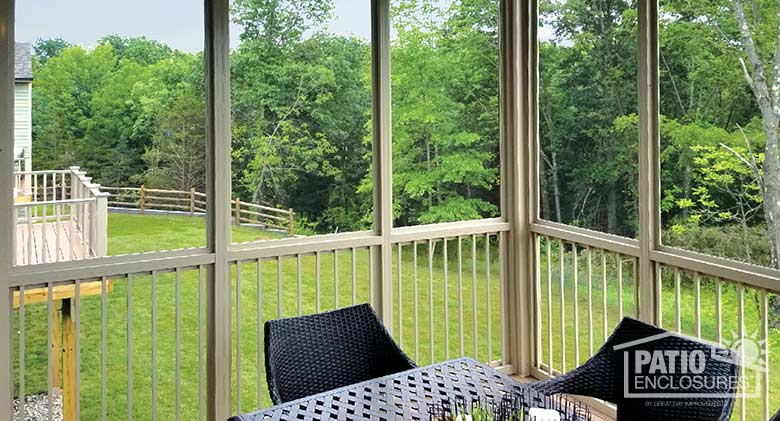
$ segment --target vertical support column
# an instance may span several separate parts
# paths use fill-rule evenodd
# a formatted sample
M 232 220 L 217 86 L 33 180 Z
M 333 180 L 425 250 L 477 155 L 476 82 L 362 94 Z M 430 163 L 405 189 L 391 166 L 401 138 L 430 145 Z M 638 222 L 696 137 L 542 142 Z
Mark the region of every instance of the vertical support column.
M 206 123 L 207 207 L 207 247 L 215 256 L 215 264 L 207 268 L 207 285 L 206 289 L 207 309 L 207 419 L 212 421 L 225 420 L 230 416 L 231 364 L 231 288 L 230 267 L 226 257 L 231 240 L 231 144 L 230 96 L 229 31 L 229 0 L 204 0 L 205 22 L 205 71 L 207 119 Z
M 13 149 L 13 134 L 14 118 L 13 109 L 14 75 L 14 30 L 15 4 L 14 0 L 0 0 L 0 242 L 5 243 L 0 245 L 0 418 L 10 418 L 12 414 L 12 352 L 11 348 L 12 336 L 12 294 L 8 277 L 12 264 L 12 255 L 15 248 L 14 240 L 15 228 L 13 217 Z
M 660 281 L 650 254 L 660 245 L 660 224 L 661 220 L 659 204 L 660 192 L 660 169 L 659 152 L 660 148 L 659 121 L 659 88 L 658 4 L 658 0 L 644 0 L 638 2 L 639 14 L 638 47 L 639 55 L 638 59 L 639 133 L 639 233 L 640 248 L 639 271 L 639 291 L 640 295 L 639 318 L 650 323 L 657 323 L 659 311 L 657 298 L 659 293 Z
M 389 0 L 372 0 L 372 41 L 371 45 L 372 51 L 373 134 L 372 151 L 373 160 L 374 212 L 374 233 L 382 238 L 382 245 L 373 247 L 374 256 L 372 270 L 372 293 L 371 302 L 388 330 L 392 333 L 393 323 L 392 258 L 392 248 L 390 237 L 393 223 L 392 210 L 392 128 L 390 78 L 390 21 Z
M 506 357 L 518 375 L 529 375 L 531 366 L 534 336 L 532 319 L 534 266 L 533 239 L 530 227 L 537 214 L 535 197 L 536 169 L 535 158 L 537 137 L 535 120 L 533 116 L 536 108 L 535 95 L 535 68 L 536 62 L 534 54 L 535 30 L 533 15 L 537 2 L 520 2 L 504 0 L 500 2 L 499 44 L 500 48 L 500 85 L 501 153 L 502 213 L 511 226 L 506 249 L 507 255 L 503 261 L 506 280 L 506 331 L 510 354 Z

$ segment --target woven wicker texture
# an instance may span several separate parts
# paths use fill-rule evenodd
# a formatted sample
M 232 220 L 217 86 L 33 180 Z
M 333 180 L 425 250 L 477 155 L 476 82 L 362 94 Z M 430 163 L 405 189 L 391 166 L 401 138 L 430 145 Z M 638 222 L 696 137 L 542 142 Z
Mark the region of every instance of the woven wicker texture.
M 416 366 L 395 343 L 370 305 L 364 304 L 330 312 L 307 316 L 269 321 L 265 325 L 265 359 L 268 387 L 274 404 L 286 402 L 340 387 L 411 369 Z
M 694 421 L 727 420 L 732 412 L 734 401 L 733 397 L 724 398 L 650 399 L 624 398 L 625 374 L 623 370 L 623 350 L 615 351 L 614 346 L 668 332 L 667 331 L 631 318 L 624 318 L 607 341 L 596 354 L 581 366 L 564 375 L 545 381 L 532 383 L 531 387 L 545 394 L 563 393 L 597 398 L 616 404 L 618 411 L 618 420 L 690 420 Z M 684 351 L 703 350 L 707 358 L 704 376 L 739 376 L 739 368 L 736 364 L 711 358 L 713 351 L 725 356 L 732 355 L 729 350 L 714 348 L 709 345 L 674 334 L 639 345 L 644 350 L 667 350 Z M 706 393 L 734 394 L 736 390 L 728 386 L 710 389 Z M 681 358 L 676 361 L 676 376 L 680 375 Z M 668 393 L 668 390 L 645 390 L 649 393 Z
M 377 420 L 413 420 L 426 421 L 430 419 L 429 407 L 445 400 L 476 402 L 501 399 L 508 394 L 523 395 L 526 402 L 536 402 L 540 408 L 551 401 L 527 386 L 517 382 L 485 365 L 468 358 L 463 358 L 391 375 L 326 392 L 249 414 L 233 417 L 230 421 L 293 420 Z M 561 418 L 568 420 L 588 420 L 587 415 L 576 413 Z M 567 408 L 572 406 L 553 402 L 556 408 Z

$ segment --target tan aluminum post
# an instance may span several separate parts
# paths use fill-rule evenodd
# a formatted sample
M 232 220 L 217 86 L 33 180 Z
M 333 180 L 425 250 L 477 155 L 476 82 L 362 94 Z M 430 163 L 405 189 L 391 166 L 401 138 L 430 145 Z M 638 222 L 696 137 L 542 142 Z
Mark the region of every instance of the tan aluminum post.
M 640 248 L 639 269 L 639 318 L 650 323 L 657 323 L 659 314 L 658 299 L 660 280 L 650 254 L 660 246 L 660 170 L 659 151 L 660 147 L 659 122 L 659 69 L 658 22 L 658 0 L 639 1 L 639 60 L 638 75 L 640 128 L 639 133 L 639 233 Z
M 389 0 L 372 0 L 371 5 L 372 38 L 371 43 L 372 52 L 371 75 L 373 102 L 372 125 L 373 190 L 374 194 L 373 201 L 374 212 L 373 216 L 374 234 L 382 238 L 381 245 L 372 247 L 371 252 L 373 256 L 371 302 L 389 331 L 393 333 L 392 246 L 390 237 L 393 226 L 392 211 L 392 161 L 391 148 L 392 134 L 390 80 L 390 13 Z
M 207 420 L 212 421 L 221 421 L 231 417 L 231 278 L 227 252 L 231 242 L 230 204 L 231 200 L 231 166 L 230 75 L 229 0 L 204 0 L 205 43 L 206 123 L 206 138 L 207 248 L 215 257 L 214 265 L 206 266 L 206 290 L 207 312 L 206 316 Z
M 533 11 L 530 2 L 519 2 L 504 0 L 500 2 L 500 69 L 501 99 L 500 103 L 501 135 L 502 215 L 511 225 L 506 248 L 507 255 L 503 260 L 506 286 L 505 291 L 506 308 L 504 333 L 507 342 L 505 358 L 517 374 L 525 376 L 530 373 L 534 336 L 532 325 L 533 296 L 532 291 L 533 273 L 533 236 L 529 227 L 536 217 L 535 199 L 536 137 L 535 121 L 532 116 L 535 109 L 533 80 L 535 60 L 529 52 L 534 51 L 531 29 Z
M 13 391 L 11 353 L 12 324 L 11 291 L 7 274 L 11 271 L 15 228 L 13 214 L 13 188 L 12 175 L 14 146 L 13 142 L 14 112 L 13 94 L 14 90 L 14 51 L 15 45 L 14 22 L 14 0 L 0 0 L 0 72 L 0 241 L 4 242 L 0 247 L 0 339 L 0 400 L 0 417 L 10 417 L 12 413 L 12 395 Z

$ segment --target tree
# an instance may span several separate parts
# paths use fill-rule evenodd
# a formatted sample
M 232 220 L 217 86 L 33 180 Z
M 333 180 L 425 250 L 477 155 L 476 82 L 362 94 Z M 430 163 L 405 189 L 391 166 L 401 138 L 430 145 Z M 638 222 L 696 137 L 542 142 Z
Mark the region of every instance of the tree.
M 166 111 L 160 120 L 152 140 L 152 146 L 146 150 L 142 158 L 147 166 L 144 176 L 146 184 L 152 187 L 173 189 L 183 191 L 189 191 L 192 187 L 201 192 L 205 191 L 205 105 L 203 101 L 191 95 L 183 95 L 177 99 L 171 108 Z
M 497 157 L 498 133 L 495 121 L 498 115 L 497 98 L 497 59 L 496 20 L 475 31 L 475 25 L 464 25 L 463 19 L 469 9 L 457 3 L 446 9 L 429 1 L 403 1 L 391 11 L 399 35 L 392 51 L 393 73 L 393 175 L 395 220 L 401 225 L 467 220 L 496 215 L 498 211 L 497 200 L 492 203 L 490 194 L 498 184 Z M 485 84 L 493 83 L 493 93 Z
M 48 39 L 38 39 L 33 45 L 34 56 L 40 65 L 45 65 L 48 60 L 61 54 L 65 49 L 70 48 L 72 44 L 60 38 L 52 38 Z

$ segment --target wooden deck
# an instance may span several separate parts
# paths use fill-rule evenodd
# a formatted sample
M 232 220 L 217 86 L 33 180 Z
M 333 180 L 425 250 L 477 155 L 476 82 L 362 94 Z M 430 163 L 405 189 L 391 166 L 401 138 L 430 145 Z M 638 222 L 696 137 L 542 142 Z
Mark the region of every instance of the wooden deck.
M 82 259 L 89 256 L 85 251 L 81 230 L 74 224 L 69 221 L 27 224 L 18 224 L 16 231 L 16 265 L 26 265 L 57 262 Z

